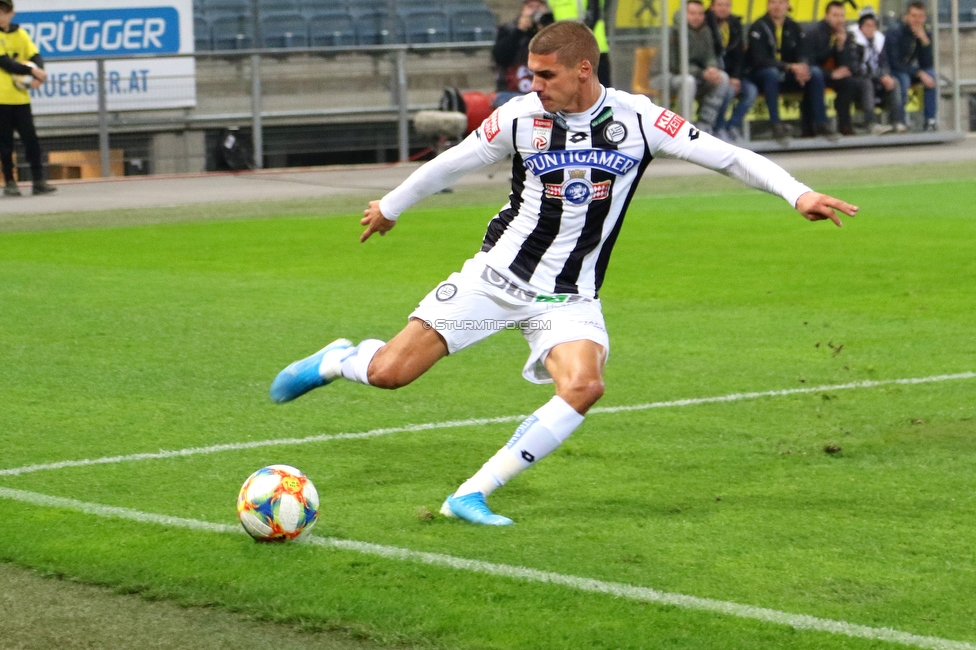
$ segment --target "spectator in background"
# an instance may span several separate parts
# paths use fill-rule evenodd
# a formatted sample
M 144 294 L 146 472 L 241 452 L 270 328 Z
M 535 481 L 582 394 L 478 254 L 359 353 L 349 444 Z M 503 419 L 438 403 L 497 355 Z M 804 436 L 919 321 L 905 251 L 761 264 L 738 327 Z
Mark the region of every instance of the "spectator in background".
M 699 129 L 708 133 L 713 133 L 720 109 L 724 105 L 729 89 L 729 77 L 723 70 L 719 69 L 711 31 L 705 22 L 705 12 L 701 0 L 688 0 L 686 5 L 688 28 L 688 75 L 682 78 L 680 57 L 676 55 L 670 58 L 670 83 L 671 91 L 687 97 L 688 104 L 692 105 L 695 98 L 699 100 L 698 120 L 693 120 Z M 670 31 L 671 52 L 678 52 L 678 22 L 680 18 L 680 12 L 675 12 L 675 22 Z M 663 76 L 657 76 L 651 84 L 660 87 L 663 82 Z
M 528 93 L 531 89 L 533 74 L 527 67 L 529 42 L 541 28 L 553 22 L 553 15 L 545 0 L 524 0 L 521 12 L 516 20 L 499 27 L 492 53 L 497 70 L 496 89 L 498 93 L 494 105 L 498 107 L 514 97 Z
M 872 11 L 862 11 L 857 27 L 853 33 L 855 44 L 855 78 L 859 84 L 861 103 L 866 125 L 874 135 L 880 135 L 894 130 L 897 134 L 906 132 L 904 105 L 899 81 L 892 76 L 885 48 L 885 36 L 878 31 L 877 17 Z M 890 127 L 877 123 L 875 114 L 876 98 L 880 95 L 890 114 Z
M 819 67 L 809 64 L 809 56 L 802 29 L 795 21 L 788 17 L 789 0 L 767 0 L 767 12 L 752 25 L 749 36 L 748 51 L 751 68 L 750 78 L 764 95 L 775 139 L 783 141 L 789 138 L 790 132 L 787 126 L 780 121 L 778 99 L 781 92 L 802 92 L 801 113 L 805 136 L 816 134 L 832 138 L 836 135 L 829 126 L 824 100 L 825 85 L 823 72 Z
M 611 71 L 608 40 L 606 35 L 605 14 L 605 0 L 548 0 L 556 21 L 567 20 L 576 20 L 584 22 L 593 32 L 597 40 L 601 55 L 597 71 L 597 76 L 601 84 L 605 87 L 611 87 Z
M 926 11 L 924 3 L 917 0 L 908 3 L 902 20 L 888 30 L 885 36 L 885 45 L 892 74 L 899 82 L 902 104 L 906 104 L 908 90 L 913 83 L 920 82 L 924 87 L 924 113 L 925 121 L 924 130 L 937 130 L 936 111 L 937 94 L 931 34 L 925 29 Z
M 714 133 L 722 139 L 734 143 L 741 142 L 744 119 L 758 95 L 758 89 L 745 75 L 746 55 L 744 33 L 741 17 L 731 13 L 731 0 L 712 0 L 709 8 L 706 12 L 706 21 L 712 32 L 718 67 L 725 71 L 729 78 L 729 86 L 724 103 L 719 110 Z M 728 106 L 737 97 L 738 101 L 730 118 L 726 119 Z
M 50 193 L 57 189 L 44 181 L 41 149 L 34 125 L 28 90 L 24 87 L 25 77 L 29 77 L 29 87 L 36 89 L 48 78 L 43 68 L 43 60 L 37 48 L 25 31 L 12 22 L 14 15 L 14 0 L 0 0 L 0 71 L 0 117 L 0 161 L 5 181 L 4 196 L 21 196 L 20 191 L 14 178 L 13 154 L 14 148 L 14 130 L 21 136 L 31 168 L 34 195 Z
M 811 56 L 811 61 L 824 72 L 825 86 L 834 89 L 836 94 L 834 104 L 837 115 L 838 129 L 841 134 L 849 136 L 854 134 L 851 116 L 851 108 L 859 88 L 852 71 L 855 64 L 854 40 L 848 37 L 845 5 L 839 0 L 832 0 L 826 4 L 825 18 L 815 25 L 809 37 Z

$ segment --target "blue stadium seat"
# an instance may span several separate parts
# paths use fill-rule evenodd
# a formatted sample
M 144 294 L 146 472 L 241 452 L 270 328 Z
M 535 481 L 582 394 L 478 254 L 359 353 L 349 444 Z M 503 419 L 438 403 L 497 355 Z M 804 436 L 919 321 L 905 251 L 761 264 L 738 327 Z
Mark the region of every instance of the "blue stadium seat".
M 354 0 L 348 4 L 350 11 L 357 16 L 379 12 L 385 13 L 389 11 L 389 4 L 387 0 Z
M 300 7 L 298 0 L 259 0 L 258 5 L 262 14 L 277 13 L 288 11 L 298 11 Z
M 497 20 L 494 14 L 486 7 L 479 8 L 456 8 L 451 15 L 451 26 L 452 40 L 456 42 L 473 41 L 493 41 L 496 35 L 497 27 Z
M 295 10 L 290 12 L 271 12 L 261 17 L 261 36 L 264 48 L 301 48 L 308 47 L 309 43 L 308 25 L 303 15 Z
M 215 50 L 249 49 L 253 46 L 252 36 L 253 30 L 249 16 L 242 14 L 219 14 L 211 19 L 211 29 L 213 37 L 213 46 Z
M 313 14 L 309 19 L 310 45 L 317 47 L 340 46 L 352 46 L 357 44 L 355 25 L 352 17 L 347 11 L 329 11 Z
M 251 6 L 250 0 L 204 0 L 203 6 L 208 14 L 222 13 L 236 13 L 249 15 Z
M 405 43 L 405 29 L 402 19 L 395 14 L 389 14 L 379 11 L 375 11 L 362 14 L 355 18 L 358 45 L 369 45 Z
M 319 14 L 327 12 L 347 12 L 349 7 L 349 2 L 346 0 L 298 0 L 298 4 L 301 11 L 310 17 L 315 14 Z
M 419 8 L 401 10 L 400 15 L 404 22 L 406 31 L 406 38 L 409 43 L 441 43 L 450 41 L 450 23 L 446 14 L 442 11 Z
M 195 51 L 208 51 L 213 49 L 213 44 L 210 24 L 201 16 L 194 16 L 194 35 Z

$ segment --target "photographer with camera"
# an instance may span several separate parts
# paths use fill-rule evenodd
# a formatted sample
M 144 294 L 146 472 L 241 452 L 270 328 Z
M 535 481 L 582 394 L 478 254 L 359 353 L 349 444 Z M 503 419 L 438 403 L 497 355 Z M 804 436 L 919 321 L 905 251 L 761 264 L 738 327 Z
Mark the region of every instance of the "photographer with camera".
M 527 66 L 529 42 L 540 29 L 554 22 L 553 15 L 545 0 L 525 0 L 520 14 L 516 20 L 499 26 L 492 54 L 497 70 L 497 81 L 496 85 L 497 95 L 494 105 L 498 107 L 514 97 L 528 93 L 531 89 L 533 75 Z

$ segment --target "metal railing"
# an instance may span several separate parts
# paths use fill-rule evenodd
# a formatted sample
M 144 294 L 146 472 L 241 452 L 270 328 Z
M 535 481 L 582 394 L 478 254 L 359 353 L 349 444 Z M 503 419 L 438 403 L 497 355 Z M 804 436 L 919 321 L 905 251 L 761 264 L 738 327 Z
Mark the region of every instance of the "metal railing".
M 436 104 L 411 104 L 407 101 L 408 55 L 428 55 L 433 53 L 456 52 L 468 54 L 486 51 L 494 44 L 490 41 L 456 43 L 416 44 L 250 49 L 197 52 L 193 54 L 156 54 L 121 57 L 76 57 L 55 59 L 57 63 L 96 62 L 97 72 L 94 79 L 64 80 L 49 80 L 49 84 L 79 84 L 77 94 L 70 86 L 61 93 L 68 95 L 97 95 L 97 119 L 85 118 L 90 111 L 81 110 L 73 114 L 70 107 L 65 112 L 72 116 L 39 116 L 50 129 L 97 129 L 100 171 L 103 177 L 111 175 L 111 135 L 113 131 L 137 128 L 189 128 L 237 120 L 250 122 L 255 167 L 261 167 L 264 156 L 264 123 L 265 119 L 337 118 L 363 116 L 388 116 L 396 119 L 398 160 L 410 160 L 410 114 L 419 110 L 436 108 Z M 224 61 L 250 65 L 250 110 L 220 112 L 185 110 L 181 114 L 160 116 L 152 111 L 114 110 L 111 105 L 112 101 L 126 92 L 125 81 L 111 76 L 108 69 L 113 62 L 183 58 Z M 390 64 L 389 105 L 266 110 L 262 79 L 263 62 L 290 60 L 295 57 L 320 57 L 328 59 L 345 55 L 364 55 Z M 199 78 L 170 78 L 167 83 L 202 83 Z

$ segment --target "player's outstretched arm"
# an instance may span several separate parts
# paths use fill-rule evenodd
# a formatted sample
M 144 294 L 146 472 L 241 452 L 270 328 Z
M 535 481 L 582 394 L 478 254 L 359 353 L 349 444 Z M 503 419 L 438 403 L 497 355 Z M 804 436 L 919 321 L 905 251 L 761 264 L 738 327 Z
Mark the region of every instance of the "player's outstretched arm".
M 360 243 L 364 242 L 371 237 L 373 233 L 378 233 L 382 236 L 396 225 L 396 221 L 387 219 L 383 214 L 380 208 L 380 201 L 376 200 L 369 203 L 369 207 L 364 212 L 364 217 L 360 224 L 368 227 L 362 234 L 360 238 Z
M 655 107 L 648 102 L 649 110 L 647 124 L 653 124 L 655 128 L 645 128 L 645 136 L 652 152 L 657 155 L 679 158 L 716 171 L 758 189 L 784 198 L 801 213 L 803 217 L 811 221 L 832 220 L 839 228 L 843 223 L 834 210 L 853 217 L 859 208 L 828 195 L 818 193 L 795 179 L 785 170 L 773 162 L 751 151 L 734 146 L 699 130 L 672 112 Z
M 809 221 L 830 220 L 839 227 L 843 225 L 841 220 L 834 210 L 839 211 L 851 217 L 855 216 L 859 208 L 834 197 L 813 191 L 809 191 L 801 195 L 796 202 L 796 209 Z

